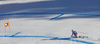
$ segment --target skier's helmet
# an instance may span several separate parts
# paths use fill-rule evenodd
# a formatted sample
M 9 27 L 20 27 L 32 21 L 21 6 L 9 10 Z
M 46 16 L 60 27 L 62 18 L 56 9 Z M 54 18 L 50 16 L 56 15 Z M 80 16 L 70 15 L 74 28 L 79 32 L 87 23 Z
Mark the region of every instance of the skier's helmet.
M 72 32 L 74 31 L 73 29 Z

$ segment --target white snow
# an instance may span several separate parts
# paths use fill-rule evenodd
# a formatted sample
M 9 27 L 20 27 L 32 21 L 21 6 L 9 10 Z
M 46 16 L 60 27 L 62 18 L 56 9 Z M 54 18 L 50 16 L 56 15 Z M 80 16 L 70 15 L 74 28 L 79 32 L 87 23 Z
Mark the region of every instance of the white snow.
M 84 34 L 80 33 L 79 34 L 91 37 L 93 38 L 89 39 L 91 38 L 85 39 L 77 39 L 80 40 L 91 42 L 97 43 L 100 41 L 98 40 L 100 36 L 98 35 L 100 35 L 99 32 L 99 28 L 100 24 L 99 26 L 100 23 L 99 18 L 68 18 L 60 20 L 59 19 L 59 18 L 73 16 L 78 16 L 76 15 L 66 14 L 56 19 L 52 20 L 41 18 L 13 18 L 9 19 L 10 23 L 11 30 L 11 34 L 9 34 L 9 30 L 8 29 L 10 28 L 7 28 L 7 35 L 11 36 L 12 35 L 18 32 L 22 32 L 20 34 L 16 35 L 16 36 L 20 35 L 18 36 L 22 35 L 37 36 L 47 36 L 56 37 L 65 38 L 69 38 L 71 34 L 71 30 L 74 29 L 74 30 L 86 33 L 88 34 Z M 21 37 L 22 38 L 18 37 L 16 38 L 12 37 L 8 38 L 10 37 L 0 37 L 1 41 L 0 39 L 0 44 L 84 44 L 80 42 L 76 42 L 67 40 L 48 40 L 52 38 L 43 38 L 39 37 L 41 38 L 33 37 L 25 37 L 27 38 Z M 4 21 L 8 20 L 6 19 L 2 20 L 0 20 L 0 35 L 3 36 L 5 34 L 4 29 Z M 54 15 L 50 17 L 50 16 L 47 18 L 53 18 L 55 16 L 60 15 L 58 14 L 56 15 Z M 23 15 L 22 17 L 24 17 Z
M 55 19 L 51 20 L 50 19 L 55 17 L 61 14 L 28 14 L 30 15 L 26 14 L 25 15 L 23 14 L 19 14 L 21 15 L 16 14 L 10 15 L 1 15 L 0 13 L 0 44 L 93 44 L 91 43 L 96 44 L 100 44 L 100 29 L 99 31 L 100 27 L 100 18 L 97 16 L 88 15 L 87 17 L 87 15 L 83 15 L 65 14 Z M 57 9 L 62 9 L 65 7 L 59 7 L 55 8 L 57 7 L 52 8 L 54 7 L 51 7 L 47 8 L 33 8 L 35 9 L 30 8 L 22 10 L 10 11 L 11 12 L 7 11 L 6 14 L 9 13 L 9 14 L 16 13 L 27 12 L 32 13 L 31 10 L 31 9 L 34 10 L 40 11 L 44 10 L 44 11 L 46 10 L 47 11 L 55 9 L 57 12 Z M 19 3 L 27 3 L 31 2 L 46 1 L 53 1 L 51 0 L 23 0 L 25 1 L 21 0 L 7 0 L 5 1 L 0 1 L 0 5 L 6 4 Z M 70 38 L 70 37 L 72 33 L 71 31 L 72 29 L 77 31 L 80 35 L 88 36 L 90 38 L 81 39 L 83 38 Z M 7 33 L 6 37 L 5 35 L 4 20 L 6 23 L 8 18 L 9 20 L 10 25 L 11 33 L 9 33 L 9 27 L 6 28 Z M 55 38 L 58 37 L 58 39 Z
M 6 0 L 4 1 L 0 1 L 0 5 L 6 4 L 10 4 L 19 3 L 24 3 L 35 2 L 46 1 L 53 1 L 51 0 Z

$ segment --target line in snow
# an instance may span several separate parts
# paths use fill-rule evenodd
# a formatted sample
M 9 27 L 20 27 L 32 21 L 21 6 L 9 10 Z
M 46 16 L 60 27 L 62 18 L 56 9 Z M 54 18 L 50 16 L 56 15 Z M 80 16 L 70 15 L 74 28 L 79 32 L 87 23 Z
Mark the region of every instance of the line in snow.
M 58 18 L 66 14 L 77 15 L 89 15 L 96 16 L 100 16 L 99 14 L 85 14 L 73 13 L 64 13 L 62 14 L 61 14 L 57 16 L 50 19 L 51 20 L 57 19 Z
M 35 36 L 23 35 L 18 35 L 20 36 L 16 35 L 18 36 L 0 36 L 1 37 L 11 37 L 15 38 L 13 37 L 18 38 L 22 38 L 27 37 L 31 37 L 44 38 L 51 38 L 48 40 L 66 40 L 70 41 L 83 43 L 88 44 L 97 44 L 95 43 L 86 41 L 73 39 L 71 38 L 62 38 L 56 37 L 44 36 Z
M 50 19 L 51 20 L 55 19 L 64 15 L 65 14 L 60 14 L 62 15 L 59 15 L 55 17 Z
M 10 36 L 12 36 L 12 37 L 17 35 L 21 33 L 22 32 L 18 32 L 16 33 Z

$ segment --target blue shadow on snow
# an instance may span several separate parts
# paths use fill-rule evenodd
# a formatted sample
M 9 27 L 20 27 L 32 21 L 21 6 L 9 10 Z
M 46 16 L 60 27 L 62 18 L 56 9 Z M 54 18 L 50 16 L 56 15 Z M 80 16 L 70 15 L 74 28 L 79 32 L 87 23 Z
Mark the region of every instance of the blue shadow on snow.
M 1 37 L 9 37 L 18 38 L 22 38 L 26 37 L 30 38 L 31 37 L 42 38 L 51 38 L 48 40 L 66 40 L 70 41 L 83 43 L 90 44 L 97 44 L 95 43 L 86 41 L 73 39 L 71 38 L 62 38 L 56 37 L 44 36 L 36 36 L 26 35 L 14 36 L 18 34 L 17 33 L 13 36 L 0 36 Z M 19 31 L 18 33 L 20 33 Z M 47 39 L 45 39 L 45 40 L 46 40 Z

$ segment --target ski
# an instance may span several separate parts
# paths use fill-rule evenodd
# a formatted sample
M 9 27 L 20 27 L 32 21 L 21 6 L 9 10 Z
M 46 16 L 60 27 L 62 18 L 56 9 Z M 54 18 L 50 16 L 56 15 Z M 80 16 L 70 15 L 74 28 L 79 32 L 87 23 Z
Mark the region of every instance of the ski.
M 88 36 L 80 36 L 76 37 L 71 37 L 74 38 L 84 38 L 82 39 L 87 38 L 88 38 Z
M 88 38 L 88 36 L 80 36 L 77 38 L 84 38 L 82 39 L 87 38 Z

